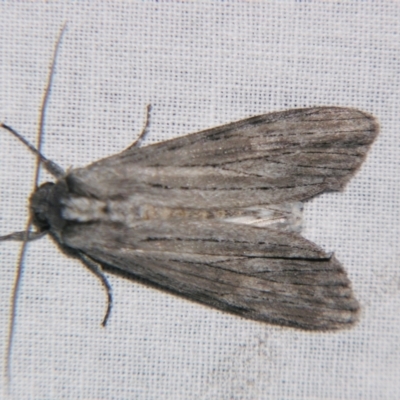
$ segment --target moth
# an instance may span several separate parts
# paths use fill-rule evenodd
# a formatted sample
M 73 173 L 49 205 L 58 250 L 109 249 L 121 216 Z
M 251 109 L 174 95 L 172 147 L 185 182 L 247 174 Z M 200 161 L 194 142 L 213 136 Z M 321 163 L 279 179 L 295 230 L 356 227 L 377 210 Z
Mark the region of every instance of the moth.
M 342 190 L 363 162 L 370 147 L 378 133 L 378 125 L 374 117 L 357 109 L 337 107 L 314 107 L 276 112 L 253 117 L 156 144 L 140 147 L 146 128 L 135 143 L 118 154 L 66 172 L 40 153 L 40 144 L 37 150 L 8 125 L 1 125 L 26 143 L 57 180 L 36 187 L 30 199 L 30 216 L 37 230 L 18 232 L 0 238 L 28 241 L 49 234 L 66 253 L 78 258 L 100 278 L 108 293 L 109 302 L 104 325 L 111 309 L 111 290 L 103 270 L 121 271 L 124 275 L 212 307 L 250 319 L 300 329 L 326 331 L 350 327 L 357 321 L 360 307 L 352 292 L 351 284 L 341 264 L 333 255 L 300 235 L 299 226 L 302 202 L 324 192 Z M 43 105 L 44 110 L 54 70 L 54 60 Z M 43 131 L 44 111 L 42 112 L 40 131 Z

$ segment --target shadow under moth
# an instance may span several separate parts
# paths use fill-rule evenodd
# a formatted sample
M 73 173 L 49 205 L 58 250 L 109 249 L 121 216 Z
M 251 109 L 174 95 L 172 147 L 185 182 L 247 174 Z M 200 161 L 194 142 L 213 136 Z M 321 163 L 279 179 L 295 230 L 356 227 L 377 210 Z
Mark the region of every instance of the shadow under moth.
M 359 307 L 344 269 L 334 256 L 300 235 L 298 231 L 302 202 L 329 190 L 341 190 L 361 165 L 378 132 L 378 124 L 372 116 L 353 108 L 319 107 L 281 111 L 253 117 L 185 136 L 143 147 L 138 146 L 147 128 L 137 141 L 126 150 L 85 167 L 65 171 L 41 154 L 40 143 L 43 131 L 44 111 L 49 94 L 54 70 L 58 41 L 44 98 L 39 129 L 39 145 L 35 148 L 8 125 L 1 125 L 23 141 L 38 157 L 38 169 L 41 164 L 55 176 L 56 182 L 37 185 L 30 199 L 30 219 L 37 228 L 1 237 L 27 242 L 48 233 L 67 253 L 78 258 L 100 278 L 108 293 L 109 300 L 105 323 L 111 307 L 111 289 L 102 270 L 110 268 L 192 300 L 254 320 L 308 330 L 335 330 L 349 327 L 357 321 Z M 19 260 L 21 268 L 24 249 Z

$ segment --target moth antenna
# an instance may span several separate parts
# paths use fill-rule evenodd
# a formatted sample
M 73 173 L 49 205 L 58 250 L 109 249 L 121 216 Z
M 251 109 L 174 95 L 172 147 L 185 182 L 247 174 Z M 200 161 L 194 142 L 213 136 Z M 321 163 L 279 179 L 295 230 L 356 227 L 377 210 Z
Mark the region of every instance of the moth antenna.
M 23 262 L 27 244 L 31 235 L 30 229 L 32 224 L 33 217 L 31 214 L 27 222 L 23 237 L 23 241 L 19 255 L 18 261 L 18 265 L 12 293 L 11 312 L 6 353 L 5 372 L 9 390 L 11 384 L 11 360 L 13 340 L 15 329 L 15 324 L 17 307 L 17 303 L 23 269 Z M 55 71 L 55 66 L 58 52 L 63 35 L 66 29 L 67 24 L 65 23 L 61 30 L 54 48 L 53 56 L 47 83 L 41 107 L 40 119 L 38 132 L 36 149 L 30 145 L 27 146 L 36 154 L 37 158 L 34 180 L 34 190 L 36 190 L 38 186 L 40 167 L 44 158 L 41 153 L 42 142 L 44 131 L 44 126 L 46 111 L 51 89 L 51 87 Z M 1 125 L 19 138 L 26 144 L 29 143 L 25 140 L 22 140 L 22 136 L 18 134 L 12 129 L 3 124 Z M 18 235 L 22 238 L 22 234 L 19 233 Z M 43 165 L 47 165 L 45 161 Z
M 17 231 L 19 232 L 14 232 L 10 234 L 2 236 L 0 236 L 0 241 L 24 241 L 25 239 L 25 235 L 26 231 Z M 35 232 L 29 231 L 27 240 L 28 242 L 39 239 L 44 236 L 49 232 L 47 231 L 40 231 L 42 232 L 33 231 Z
M 57 179 L 62 178 L 65 174 L 64 170 L 54 162 L 48 159 L 41 153 L 27 140 L 19 133 L 11 127 L 1 122 L 0 126 L 5 129 L 11 133 L 17 138 L 25 145 L 27 146 L 30 151 L 34 153 L 38 157 L 40 157 L 40 161 L 46 170 Z
M 42 142 L 44 134 L 44 125 L 48 102 L 50 96 L 52 84 L 55 73 L 55 67 L 59 49 L 62 38 L 65 32 L 67 27 L 67 23 L 65 23 L 62 28 L 54 48 L 53 59 L 50 67 L 50 71 L 42 102 L 41 109 L 39 126 L 38 135 L 38 140 L 36 148 L 38 152 L 37 157 L 37 163 L 38 165 L 36 169 L 35 180 L 35 189 L 38 185 L 41 158 L 39 155 L 41 152 Z

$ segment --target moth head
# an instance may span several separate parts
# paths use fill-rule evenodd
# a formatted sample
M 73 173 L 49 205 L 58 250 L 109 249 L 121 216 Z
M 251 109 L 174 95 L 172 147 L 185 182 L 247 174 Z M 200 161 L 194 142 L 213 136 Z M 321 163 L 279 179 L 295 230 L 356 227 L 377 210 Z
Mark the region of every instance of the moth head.
M 61 212 L 61 200 L 64 196 L 66 192 L 66 187 L 65 182 L 61 181 L 55 183 L 47 182 L 38 187 L 31 197 L 30 202 L 30 207 L 33 218 L 33 222 L 40 232 L 47 231 L 51 231 L 55 233 L 61 230 L 65 225 L 65 221 L 62 217 Z

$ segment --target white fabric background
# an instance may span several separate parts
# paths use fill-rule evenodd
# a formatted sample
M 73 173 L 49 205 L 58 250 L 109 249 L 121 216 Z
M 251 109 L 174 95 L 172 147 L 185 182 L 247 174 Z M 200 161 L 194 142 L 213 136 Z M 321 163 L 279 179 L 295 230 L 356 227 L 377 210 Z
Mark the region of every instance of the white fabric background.
M 69 25 L 63 41 L 47 115 L 44 153 L 65 168 L 83 165 L 125 148 L 141 129 L 146 104 L 153 104 L 149 143 L 263 113 L 295 107 L 333 105 L 356 107 L 378 116 L 382 130 L 361 170 L 342 193 L 326 194 L 306 205 L 304 235 L 335 254 L 347 270 L 363 309 L 360 323 L 352 330 L 336 333 L 311 333 L 246 321 L 109 274 L 115 303 L 107 329 L 99 327 L 106 306 L 102 286 L 79 262 L 63 255 L 48 237 L 29 245 L 19 302 L 15 342 L 12 358 L 12 394 L 17 399 L 400 399 L 400 288 L 399 211 L 400 185 L 400 3 L 392 1 L 196 1 L 53 1 L 45 2 L 2 2 L 0 6 L 0 118 L 34 142 L 40 106 L 55 41 L 65 20 Z M 34 159 L 19 142 L 1 130 L 0 194 L 0 235 L 23 229 L 27 215 L 27 199 L 32 187 Z M 7 241 L 0 244 L 0 348 L 4 355 L 10 311 L 10 298 L 20 244 Z

